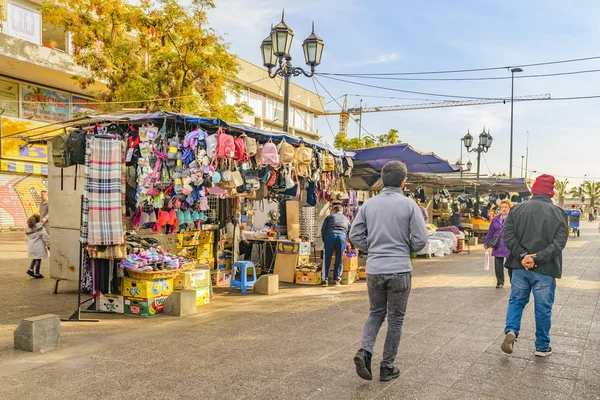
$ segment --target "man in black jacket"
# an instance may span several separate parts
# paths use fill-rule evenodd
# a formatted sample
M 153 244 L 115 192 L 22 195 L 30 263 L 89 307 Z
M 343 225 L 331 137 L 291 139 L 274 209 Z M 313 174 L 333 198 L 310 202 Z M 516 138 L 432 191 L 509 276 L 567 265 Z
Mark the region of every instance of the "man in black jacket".
M 533 196 L 531 201 L 519 204 L 511 210 L 504 227 L 504 241 L 511 253 L 507 260 L 506 266 L 512 269 L 511 293 L 506 318 L 505 339 L 501 347 L 505 353 L 512 353 L 514 343 L 519 333 L 523 310 L 529 300 L 531 291 L 534 296 L 536 327 L 536 356 L 544 357 L 552 354 L 550 339 L 551 317 L 557 279 L 562 277 L 562 253 L 568 238 L 568 225 L 566 212 L 553 204 L 551 199 L 554 195 L 554 186 L 555 178 L 549 175 L 540 175 L 530 190 Z

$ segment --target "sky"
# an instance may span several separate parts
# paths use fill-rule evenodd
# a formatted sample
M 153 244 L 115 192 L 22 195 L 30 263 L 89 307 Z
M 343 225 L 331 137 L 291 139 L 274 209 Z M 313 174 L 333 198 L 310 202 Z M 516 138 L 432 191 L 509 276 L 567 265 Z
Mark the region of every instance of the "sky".
M 458 1 L 432 0 L 419 2 L 403 0 L 303 0 L 215 0 L 217 8 L 208 12 L 209 23 L 229 45 L 232 53 L 261 66 L 260 43 L 268 35 L 271 24 L 278 24 L 285 7 L 286 22 L 294 31 L 292 54 L 294 66 L 304 66 L 301 43 L 310 34 L 311 22 L 315 22 L 315 32 L 326 42 L 319 73 L 381 73 L 433 71 L 508 66 L 600 56 L 600 25 L 597 20 L 600 10 L 600 1 L 532 0 L 527 1 L 501 0 Z M 513 176 L 521 177 L 521 158 L 525 156 L 529 131 L 529 175 L 534 177 L 544 172 L 578 185 L 587 174 L 587 179 L 600 181 L 600 143 L 598 114 L 599 98 L 586 100 L 521 102 L 514 105 L 514 135 Z M 432 152 L 454 163 L 460 156 L 460 140 L 468 131 L 476 137 L 484 128 L 489 129 L 495 141 L 480 163 L 482 174 L 508 172 L 510 148 L 510 103 L 503 104 L 423 110 L 371 113 L 362 115 L 364 131 L 376 135 L 397 128 L 401 140 L 422 151 Z M 511 79 L 476 81 L 404 81 L 340 77 L 348 80 L 395 89 L 457 96 L 480 97 L 511 97 Z M 600 95 L 600 72 L 563 76 L 515 79 L 514 96 L 549 93 L 553 98 Z M 371 88 L 332 80 L 320 75 L 317 80 L 335 97 L 350 94 L 348 106 L 358 106 L 361 98 L 366 106 L 376 106 L 417 103 L 403 98 L 440 100 L 445 98 Z M 600 59 L 587 61 L 524 68 L 522 75 L 541 74 L 600 69 Z M 324 141 L 331 143 L 338 128 L 338 116 L 316 118 L 315 124 Z M 425 78 L 511 77 L 507 69 L 446 75 L 402 76 Z M 339 110 L 340 106 L 317 84 L 328 110 Z M 300 76 L 293 81 L 310 90 L 315 91 L 314 80 Z M 350 121 L 347 131 L 350 137 L 358 136 L 358 125 Z M 463 161 L 476 162 L 476 154 L 463 150 Z

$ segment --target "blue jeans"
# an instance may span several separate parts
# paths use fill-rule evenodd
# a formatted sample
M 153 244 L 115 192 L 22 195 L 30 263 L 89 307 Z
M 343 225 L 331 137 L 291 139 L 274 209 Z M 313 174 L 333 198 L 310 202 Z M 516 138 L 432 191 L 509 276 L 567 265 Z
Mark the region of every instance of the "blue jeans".
M 334 253 L 335 253 L 334 278 L 335 282 L 341 280 L 342 266 L 342 255 L 346 246 L 346 236 L 342 234 L 332 233 L 327 233 L 324 238 L 324 258 L 325 263 L 324 268 L 324 274 L 323 281 L 329 279 L 331 261 Z
M 522 269 L 514 269 L 512 274 L 511 293 L 507 312 L 505 333 L 512 331 L 518 336 L 521 325 L 522 314 L 525 307 L 529 303 L 530 294 L 533 290 L 534 299 L 536 328 L 536 339 L 535 344 L 537 350 L 547 350 L 550 346 L 550 335 L 552 308 L 554 301 L 556 285 L 555 278 L 535 272 Z

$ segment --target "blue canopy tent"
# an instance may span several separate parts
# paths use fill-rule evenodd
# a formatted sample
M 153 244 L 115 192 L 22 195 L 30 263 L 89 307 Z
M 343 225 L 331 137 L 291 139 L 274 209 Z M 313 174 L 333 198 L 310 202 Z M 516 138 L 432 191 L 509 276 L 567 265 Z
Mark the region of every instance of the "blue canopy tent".
M 460 172 L 460 169 L 453 166 L 447 161 L 432 153 L 426 153 L 418 150 L 407 144 L 397 144 L 395 145 L 357 150 L 348 153 L 353 158 L 354 164 L 353 176 L 349 179 L 348 186 L 353 189 L 360 190 L 379 190 L 382 186 L 380 179 L 381 168 L 390 161 L 401 161 L 405 163 L 410 174 L 420 173 L 439 174 Z

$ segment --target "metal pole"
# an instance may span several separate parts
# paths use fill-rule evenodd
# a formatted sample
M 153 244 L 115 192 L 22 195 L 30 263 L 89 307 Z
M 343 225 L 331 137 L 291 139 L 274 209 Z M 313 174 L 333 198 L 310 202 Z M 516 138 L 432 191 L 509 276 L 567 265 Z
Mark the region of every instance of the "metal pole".
M 522 156 L 521 169 L 521 178 L 523 178 L 523 171 L 524 173 L 523 169 L 524 161 L 524 156 Z
M 461 176 L 461 180 L 463 177 L 463 155 L 462 151 L 463 147 L 463 138 L 461 138 L 460 143 L 460 160 Z
M 528 172 L 528 162 L 529 138 L 529 132 L 527 132 L 527 140 L 526 153 L 525 170 L 525 176 L 527 176 Z
M 479 204 L 478 189 L 480 177 L 480 164 L 481 154 L 483 149 L 480 146 L 477 150 L 478 154 L 477 161 L 477 173 L 476 178 L 477 184 L 475 189 L 476 203 L 478 206 Z
M 510 157 L 509 174 L 509 178 L 511 178 L 512 180 L 513 174 L 513 119 L 514 97 L 514 71 L 511 70 L 512 77 L 511 80 L 511 115 L 510 138 Z
M 362 105 L 363 101 L 364 100 L 360 99 L 360 103 L 359 120 L 359 139 L 362 139 Z
M 289 119 L 290 97 L 290 72 L 292 67 L 291 62 L 291 58 L 286 58 L 286 67 L 284 73 L 284 89 L 283 124 L 283 131 L 289 134 Z

